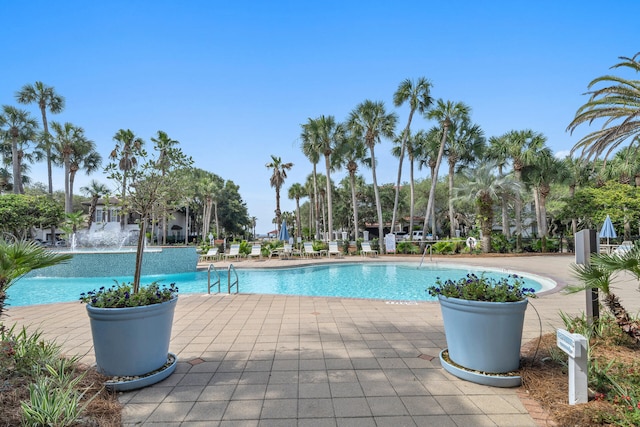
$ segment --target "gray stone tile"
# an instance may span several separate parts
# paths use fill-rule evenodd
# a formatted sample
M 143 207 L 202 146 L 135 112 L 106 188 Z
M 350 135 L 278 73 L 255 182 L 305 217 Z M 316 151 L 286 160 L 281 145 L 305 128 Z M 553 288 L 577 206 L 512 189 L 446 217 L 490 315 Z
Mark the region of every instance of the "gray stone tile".
M 396 392 L 393 386 L 389 382 L 383 381 L 360 381 L 360 385 L 363 391 L 365 396 L 396 396 Z
M 409 397 L 401 397 L 401 399 L 408 411 L 410 415 L 441 415 L 446 414 L 444 410 L 439 404 L 434 397 L 428 396 L 411 396 Z
M 193 406 L 195 402 L 192 401 L 188 402 L 165 402 L 158 406 L 147 419 L 146 422 L 153 423 L 158 423 L 179 422 L 183 421 L 186 416 Z
M 334 413 L 334 409 L 332 399 L 325 398 L 305 399 L 298 399 L 298 418 L 322 418 L 333 417 Z
M 391 396 L 386 396 L 382 397 L 367 397 L 366 399 L 373 415 L 376 416 L 385 416 L 408 415 L 408 412 L 400 398 Z
M 372 417 L 351 417 L 349 418 L 338 418 L 336 419 L 338 427 L 376 427 L 375 419 Z
M 354 397 L 356 398 L 347 398 L 335 399 L 333 400 L 335 415 L 340 418 L 343 417 L 369 417 L 373 415 L 365 398 Z
M 456 423 L 447 415 L 428 415 L 426 416 L 414 416 L 413 419 L 418 427 L 457 427 Z
M 275 418 L 282 419 L 295 419 L 297 416 L 297 411 L 298 399 L 269 399 L 264 401 L 261 414 L 259 419 L 271 419 Z
M 365 395 L 360 385 L 360 383 L 356 382 L 347 383 L 343 382 L 337 382 L 335 383 L 330 383 L 331 394 L 333 398 L 352 397 L 361 397 Z
M 310 398 L 327 398 L 331 397 L 329 383 L 300 383 L 298 387 L 299 391 L 299 396 L 301 399 Z
M 172 389 L 167 395 L 164 400 L 164 402 L 193 402 L 197 401 L 201 393 L 204 389 L 204 386 L 177 386 Z
M 264 399 L 267 385 L 265 384 L 238 384 L 232 396 L 232 400 L 245 400 Z
M 223 420 L 257 420 L 259 419 L 263 401 L 261 400 L 231 400 L 229 403 L 223 416 Z
M 211 401 L 230 400 L 233 393 L 235 391 L 236 385 L 215 385 L 211 386 L 206 386 L 202 391 L 198 400 L 201 401 Z
M 288 398 L 298 398 L 298 384 L 268 384 L 266 392 L 265 399 L 274 399 L 281 398 L 279 399 Z
M 376 427 L 416 427 L 416 424 L 410 416 L 375 416 Z
M 217 421 L 221 420 L 227 406 L 228 402 L 224 401 L 204 401 L 200 402 L 195 402 L 193 406 L 184 419 L 186 421 Z

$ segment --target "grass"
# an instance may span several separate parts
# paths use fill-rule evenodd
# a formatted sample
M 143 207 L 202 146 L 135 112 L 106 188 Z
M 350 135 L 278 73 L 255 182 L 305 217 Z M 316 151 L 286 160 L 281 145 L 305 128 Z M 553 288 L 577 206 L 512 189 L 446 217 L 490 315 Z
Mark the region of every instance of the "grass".
M 634 342 L 620 330 L 611 316 L 602 317 L 594 329 L 589 328 L 585 318 L 571 318 L 561 315 L 568 331 L 584 335 L 589 341 L 589 402 L 584 404 L 568 405 L 568 381 L 567 366 L 568 356 L 556 347 L 556 334 L 548 334 L 525 346 L 522 374 L 523 386 L 529 396 L 538 402 L 551 416 L 558 426 L 640 426 L 640 344 Z
M 57 427 L 68 426 L 119 426 L 121 422 L 121 406 L 114 394 L 107 392 L 103 385 L 106 378 L 98 373 L 92 368 L 81 365 L 75 358 L 66 358 L 55 343 L 43 340 L 39 332 L 29 333 L 24 329 L 17 331 L 13 327 L 6 330 L 0 322 L 0 415 L 0 426 L 30 426 L 53 425 Z

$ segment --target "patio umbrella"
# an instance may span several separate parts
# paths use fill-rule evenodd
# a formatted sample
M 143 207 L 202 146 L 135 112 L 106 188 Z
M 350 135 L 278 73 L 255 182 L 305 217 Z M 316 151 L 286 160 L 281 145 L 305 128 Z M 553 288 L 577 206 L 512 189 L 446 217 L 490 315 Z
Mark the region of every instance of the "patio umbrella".
M 287 229 L 286 220 L 283 220 L 278 239 L 287 242 L 289 241 L 289 234 Z
M 616 238 L 617 236 L 613 225 L 609 215 L 608 214 L 599 233 L 599 238 L 606 238 L 607 240 L 607 244 L 609 244 L 609 239 L 612 238 Z

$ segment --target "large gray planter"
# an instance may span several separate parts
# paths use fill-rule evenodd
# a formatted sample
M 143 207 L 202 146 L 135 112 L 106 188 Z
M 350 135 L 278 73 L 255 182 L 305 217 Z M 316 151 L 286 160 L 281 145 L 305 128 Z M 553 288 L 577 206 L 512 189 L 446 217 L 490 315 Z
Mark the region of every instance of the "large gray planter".
M 449 357 L 453 362 L 467 369 L 490 373 L 505 373 L 518 370 L 520 362 L 520 353 L 524 316 L 528 301 L 508 302 L 495 302 L 473 301 L 439 296 L 444 325 Z
M 140 307 L 120 308 L 96 308 L 89 305 L 86 306 L 90 321 L 97 367 L 100 372 L 108 376 L 136 376 L 148 374 L 162 367 L 167 361 L 169 344 L 174 313 L 178 297 L 163 303 Z

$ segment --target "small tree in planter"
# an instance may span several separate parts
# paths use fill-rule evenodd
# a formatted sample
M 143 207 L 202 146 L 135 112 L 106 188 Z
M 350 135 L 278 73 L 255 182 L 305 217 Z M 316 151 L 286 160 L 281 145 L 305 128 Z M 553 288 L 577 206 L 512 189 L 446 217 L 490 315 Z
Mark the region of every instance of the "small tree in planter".
M 174 143 L 164 144 L 165 138 L 155 139 L 155 157 L 148 158 L 142 140 L 136 137 L 136 143 L 121 149 L 124 154 L 118 165 L 114 162 L 106 166 L 111 178 L 125 184 L 122 204 L 123 216 L 133 212 L 139 216 L 139 230 L 135 262 L 134 278 L 131 284 L 119 284 L 111 288 L 92 291 L 81 296 L 81 300 L 87 303 L 87 309 L 91 322 L 96 360 L 99 370 L 108 376 L 142 376 L 159 369 L 167 362 L 168 348 L 174 311 L 177 300 L 177 289 L 172 285 L 168 288 L 161 289 L 156 283 L 141 287 L 140 280 L 142 269 L 147 226 L 153 215 L 163 215 L 181 199 L 178 190 L 185 171 L 193 163 Z M 170 370 L 151 381 L 142 381 L 139 386 L 148 385 L 163 379 L 174 370 Z M 121 141 L 117 138 L 118 144 L 111 157 L 115 160 Z M 131 131 L 120 130 L 116 135 L 134 135 Z M 135 387 L 123 386 L 121 390 Z

